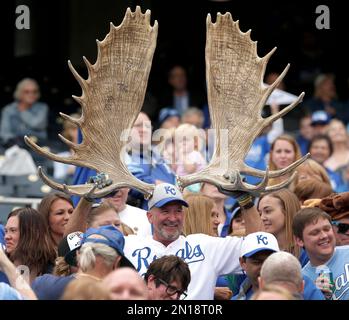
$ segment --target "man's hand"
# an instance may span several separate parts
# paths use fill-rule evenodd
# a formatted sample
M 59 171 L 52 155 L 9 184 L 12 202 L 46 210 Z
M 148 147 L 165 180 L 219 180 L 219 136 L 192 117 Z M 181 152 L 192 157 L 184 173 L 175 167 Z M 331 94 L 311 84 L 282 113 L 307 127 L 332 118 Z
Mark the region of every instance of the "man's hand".
M 90 195 L 94 195 L 93 194 L 96 189 L 102 189 L 112 184 L 112 180 L 110 179 L 109 178 L 107 174 L 103 173 L 100 173 L 95 176 L 91 176 L 88 180 L 87 183 L 92 183 L 95 185 L 94 186 L 89 192 L 84 195 L 83 194 L 83 198 L 89 202 L 94 202 L 94 198 Z
M 100 173 L 95 176 L 91 176 L 88 181 L 88 183 L 92 183 L 95 184 L 98 189 L 101 189 L 106 187 L 112 184 L 112 180 L 110 179 L 109 178 L 107 174 L 103 173 Z
M 331 297 L 332 295 L 332 289 L 333 285 L 329 282 L 329 280 L 326 276 L 320 275 L 319 275 L 315 282 L 315 285 L 322 291 L 326 298 L 327 297 Z
M 217 300 L 230 300 L 232 296 L 232 291 L 227 287 L 216 287 L 215 290 L 214 295 L 214 299 Z

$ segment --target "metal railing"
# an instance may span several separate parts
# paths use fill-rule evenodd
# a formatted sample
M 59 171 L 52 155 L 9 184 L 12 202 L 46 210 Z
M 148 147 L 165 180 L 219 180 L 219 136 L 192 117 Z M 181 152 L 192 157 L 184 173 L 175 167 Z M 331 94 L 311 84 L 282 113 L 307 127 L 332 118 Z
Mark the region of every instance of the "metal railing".
M 30 207 L 36 209 L 38 208 L 38 206 L 42 199 L 38 198 L 22 198 L 10 197 L 0 196 L 0 223 L 5 223 L 7 219 L 8 214 L 15 209 L 21 207 Z

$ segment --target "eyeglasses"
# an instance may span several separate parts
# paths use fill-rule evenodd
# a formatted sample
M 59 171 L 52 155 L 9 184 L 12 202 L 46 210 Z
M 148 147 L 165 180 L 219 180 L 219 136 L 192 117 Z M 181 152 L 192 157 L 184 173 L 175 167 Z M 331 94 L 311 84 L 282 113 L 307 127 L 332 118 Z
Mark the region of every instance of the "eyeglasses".
M 106 198 L 110 198 L 115 196 L 118 192 L 118 190 L 116 191 L 114 191 L 110 193 L 103 197 Z
M 34 89 L 36 90 L 31 90 L 27 89 L 29 90 L 23 90 L 24 95 L 25 94 L 29 94 L 32 93 L 33 94 L 37 94 L 38 92 L 38 90 Z
M 168 283 L 163 280 L 159 278 L 156 279 L 165 286 L 166 286 L 166 292 L 169 296 L 173 296 L 176 293 L 178 298 L 182 297 L 181 300 L 183 300 L 187 297 L 187 293 L 185 291 L 181 290 L 180 290 L 176 287 L 168 284 Z
M 336 226 L 338 229 L 337 233 L 345 234 L 349 229 L 349 224 L 343 223 L 341 223 L 337 221 L 332 221 L 332 225 Z

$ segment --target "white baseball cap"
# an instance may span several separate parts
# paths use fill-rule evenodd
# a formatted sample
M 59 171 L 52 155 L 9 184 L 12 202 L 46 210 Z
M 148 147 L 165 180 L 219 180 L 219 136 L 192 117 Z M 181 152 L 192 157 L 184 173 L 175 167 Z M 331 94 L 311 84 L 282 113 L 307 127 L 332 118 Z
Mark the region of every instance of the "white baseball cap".
M 176 201 L 187 207 L 188 207 L 188 203 L 183 199 L 183 195 L 182 194 L 176 186 L 168 183 L 160 183 L 155 186 L 152 197 L 149 199 L 148 204 L 148 210 L 153 209 L 151 208 L 155 207 L 159 208 L 170 202 Z
M 244 237 L 241 248 L 240 257 L 250 257 L 256 253 L 260 251 L 268 250 L 271 251 L 276 252 L 280 251 L 279 247 L 278 242 L 274 235 L 270 233 L 264 232 L 256 232 L 250 234 L 245 237 Z

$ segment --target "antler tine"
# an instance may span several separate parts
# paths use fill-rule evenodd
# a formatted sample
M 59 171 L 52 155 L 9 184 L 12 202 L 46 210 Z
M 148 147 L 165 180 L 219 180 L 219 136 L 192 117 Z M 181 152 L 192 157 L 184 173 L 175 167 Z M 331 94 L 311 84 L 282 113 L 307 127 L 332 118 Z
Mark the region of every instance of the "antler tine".
M 84 92 L 88 91 L 87 90 L 87 85 L 86 80 L 82 78 L 73 66 L 70 60 L 68 60 L 68 64 L 69 68 L 73 75 L 80 85 L 82 89 L 82 93 L 84 96 Z
M 310 157 L 310 153 L 307 154 L 293 163 L 287 167 L 283 169 L 277 170 L 270 172 L 269 176 L 272 178 L 282 176 L 293 171 L 293 170 L 305 161 Z
M 72 149 L 75 150 L 79 149 L 79 145 L 74 143 L 71 141 L 67 139 L 63 136 L 60 134 L 58 134 L 58 137 L 67 145 Z
M 43 148 L 39 146 L 34 142 L 28 136 L 24 136 L 24 139 L 27 145 L 31 147 L 34 150 L 41 155 L 50 159 L 56 161 L 68 164 L 81 165 L 81 162 L 73 157 L 72 156 L 68 157 L 62 157 L 52 153 Z
M 287 167 L 283 169 L 271 171 L 269 173 L 269 178 L 275 178 L 286 174 L 293 171 L 294 169 L 300 165 L 310 157 L 310 153 L 308 153 L 300 159 L 299 159 Z M 245 164 L 241 170 L 242 174 L 250 175 L 262 178 L 265 176 L 265 171 L 260 170 L 250 167 Z
M 267 187 L 269 180 L 269 166 L 267 166 L 264 177 L 263 177 L 262 181 L 258 184 L 256 186 L 255 190 L 258 191 L 256 190 L 260 191 L 265 190 L 266 186 Z
M 80 126 L 80 119 L 77 119 L 70 116 L 64 113 L 61 112 L 59 113 L 62 118 L 69 121 L 78 126 Z M 81 98 L 75 97 L 79 99 Z M 74 96 L 73 97 L 74 99 Z
M 69 186 L 65 184 L 61 184 L 54 181 L 47 176 L 43 171 L 42 167 L 40 165 L 38 168 L 38 174 L 41 179 L 46 184 L 52 188 L 66 193 L 70 195 L 76 195 L 82 197 L 86 196 L 92 198 L 101 198 L 114 191 L 121 188 L 133 188 L 134 186 L 129 183 L 119 183 L 113 184 L 105 188 L 101 189 L 97 189 L 97 185 L 91 183 L 87 183 L 82 185 L 77 185 Z M 148 190 L 141 190 L 137 188 L 139 191 L 144 193 L 145 197 L 151 196 L 153 187 L 149 187 Z
M 296 101 L 284 108 L 282 110 L 275 114 L 265 119 L 264 118 L 265 126 L 266 126 L 270 124 L 281 117 L 286 114 L 294 108 L 302 101 L 305 94 L 303 91 L 298 97 Z
M 244 182 L 239 172 L 237 170 L 235 175 L 234 176 L 235 181 L 234 182 L 234 189 L 244 191 L 246 191 L 252 194 L 257 194 L 262 191 L 264 191 L 268 183 L 269 179 L 269 167 L 266 168 L 265 174 L 262 181 L 257 185 L 252 185 Z
M 279 190 L 288 186 L 294 179 L 297 173 L 297 171 L 295 171 L 291 176 L 290 178 L 289 178 L 285 181 L 279 184 L 268 187 L 265 190 L 265 192 L 270 192 Z
M 44 183 L 51 187 L 52 188 L 60 191 L 65 192 L 64 187 L 63 185 L 56 182 L 52 180 L 45 175 L 41 166 L 39 166 L 38 169 L 38 175 Z
M 87 83 L 90 79 L 90 76 L 93 71 L 93 67 L 92 65 L 85 56 L 83 56 L 83 60 L 88 70 L 88 79 L 86 81 Z
M 290 64 L 287 64 L 287 65 L 283 71 L 274 82 L 274 83 L 267 87 L 263 89 L 264 93 L 260 102 L 259 107 L 261 111 L 264 107 L 266 102 L 270 95 L 283 79 L 287 73 L 290 67 Z M 275 46 L 265 57 L 262 58 L 263 70 L 263 74 L 262 72 L 261 76 L 264 77 L 266 67 L 266 63 L 267 63 L 271 55 L 275 52 L 276 48 Z

